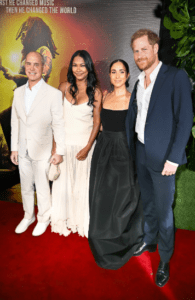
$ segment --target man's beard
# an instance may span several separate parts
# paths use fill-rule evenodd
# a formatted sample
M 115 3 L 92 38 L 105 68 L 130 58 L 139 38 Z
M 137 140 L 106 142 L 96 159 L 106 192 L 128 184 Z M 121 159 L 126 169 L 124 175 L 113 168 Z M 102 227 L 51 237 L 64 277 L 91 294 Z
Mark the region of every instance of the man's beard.
M 148 61 L 148 59 L 144 59 L 144 60 L 141 59 L 136 61 L 136 64 L 140 70 L 145 71 L 149 69 L 154 63 L 155 62 L 155 58 L 151 59 L 153 60 Z M 140 61 L 141 62 L 144 61 L 144 63 L 145 63 L 143 67 L 139 66 Z

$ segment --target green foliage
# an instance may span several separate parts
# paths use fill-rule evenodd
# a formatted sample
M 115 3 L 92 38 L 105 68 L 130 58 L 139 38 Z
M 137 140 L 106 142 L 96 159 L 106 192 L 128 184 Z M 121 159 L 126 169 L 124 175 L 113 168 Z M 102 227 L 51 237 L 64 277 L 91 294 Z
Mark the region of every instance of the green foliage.
M 171 3 L 169 7 L 170 15 L 165 15 L 163 22 L 164 26 L 170 31 L 170 35 L 175 41 L 174 47 L 176 56 L 177 64 L 179 68 L 185 69 L 192 83 L 192 94 L 194 114 L 195 114 L 195 4 L 194 0 L 171 0 Z M 190 138 L 190 142 L 187 147 L 188 159 L 189 163 L 188 165 L 191 170 L 195 171 L 195 159 L 193 159 L 192 155 L 195 155 L 195 143 Z M 194 119 L 193 133 L 192 131 L 193 137 L 195 137 L 195 121 Z M 190 148 L 194 147 L 194 149 Z
M 192 129 L 192 134 L 195 139 L 195 126 L 193 126 Z
M 174 211 L 175 225 L 178 228 L 182 229 L 195 230 L 195 203 L 194 199 L 195 193 L 195 172 L 188 170 L 185 165 L 183 165 L 178 168 L 176 175 L 176 187 Z
M 189 1 L 183 0 L 171 0 L 172 2 L 169 7 L 169 11 L 173 14 L 171 19 L 170 16 L 165 16 L 164 21 L 164 26 L 170 30 L 170 35 L 173 39 L 178 40 L 175 43 L 176 51 L 175 51 L 177 59 L 177 66 L 186 70 L 190 78 L 192 79 L 193 83 L 195 83 L 195 9 L 194 0 Z M 195 90 L 195 86 L 193 86 L 193 90 Z

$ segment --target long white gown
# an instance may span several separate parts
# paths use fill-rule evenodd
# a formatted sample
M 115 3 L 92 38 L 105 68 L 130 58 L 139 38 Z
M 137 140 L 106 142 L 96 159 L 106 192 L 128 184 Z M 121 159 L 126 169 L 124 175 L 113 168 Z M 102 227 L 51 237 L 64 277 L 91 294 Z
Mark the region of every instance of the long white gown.
M 93 145 L 87 157 L 83 162 L 76 159 L 76 154 L 87 145 L 93 126 L 93 107 L 88 105 L 85 103 L 78 105 L 73 105 L 64 97 L 64 109 L 65 131 L 65 138 L 66 150 L 64 158 L 63 156 L 63 161 L 60 165 L 61 173 L 58 179 L 53 182 L 52 193 L 51 227 L 52 231 L 60 234 L 61 235 L 68 236 L 72 232 L 78 232 L 79 235 L 88 237 L 89 219 L 89 180 L 91 160 L 94 147 Z

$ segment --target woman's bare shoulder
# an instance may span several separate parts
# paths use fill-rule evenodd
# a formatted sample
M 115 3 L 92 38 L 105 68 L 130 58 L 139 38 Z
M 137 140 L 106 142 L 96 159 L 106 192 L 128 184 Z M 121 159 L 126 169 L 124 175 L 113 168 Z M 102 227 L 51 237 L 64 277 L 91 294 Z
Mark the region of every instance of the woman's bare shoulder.
M 98 101 L 101 105 L 102 99 L 102 93 L 100 89 L 98 88 L 95 89 L 94 97 L 95 101 Z
M 103 102 L 104 102 L 106 98 L 106 100 L 109 99 L 111 96 L 112 98 L 112 92 L 110 92 L 106 90 L 103 92 Z
M 65 82 L 61 82 L 58 88 L 58 89 L 64 93 L 70 85 L 70 83 L 66 81 Z
M 102 92 L 100 88 L 96 88 L 95 91 L 95 92 L 94 96 L 97 97 L 102 97 Z
M 128 103 L 130 101 L 131 97 L 131 93 L 129 91 L 127 94 Z

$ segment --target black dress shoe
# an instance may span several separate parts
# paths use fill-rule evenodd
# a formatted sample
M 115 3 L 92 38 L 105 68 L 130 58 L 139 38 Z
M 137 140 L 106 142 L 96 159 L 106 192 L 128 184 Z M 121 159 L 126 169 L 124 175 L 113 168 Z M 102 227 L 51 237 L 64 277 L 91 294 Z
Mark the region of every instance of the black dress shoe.
M 161 260 L 156 274 L 156 276 L 155 281 L 157 286 L 162 287 L 168 282 L 169 278 L 169 263 L 165 263 L 162 261 Z
M 135 256 L 139 256 L 140 255 L 144 252 L 147 251 L 151 252 L 155 252 L 157 247 L 157 245 L 155 244 L 149 244 L 149 245 L 144 242 L 141 243 L 141 244 L 134 253 L 133 255 Z

